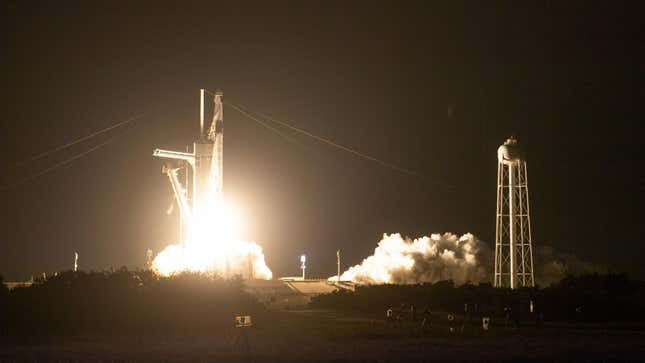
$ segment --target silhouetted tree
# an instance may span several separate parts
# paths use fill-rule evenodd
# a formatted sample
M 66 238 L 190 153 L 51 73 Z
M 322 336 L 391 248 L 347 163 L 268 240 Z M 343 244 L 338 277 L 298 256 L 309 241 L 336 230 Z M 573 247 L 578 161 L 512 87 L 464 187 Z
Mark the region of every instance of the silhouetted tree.
M 232 325 L 233 315 L 241 311 L 262 311 L 262 307 L 244 291 L 242 279 L 225 280 L 216 276 L 192 273 L 185 273 L 167 278 L 155 275 L 149 271 L 132 271 L 122 268 L 114 272 L 101 272 L 65 271 L 35 283 L 30 287 L 18 287 L 8 292 L 3 300 L 5 304 L 5 334 L 67 333 L 71 334 L 90 331 L 113 333 L 142 331 L 175 332 L 212 330 Z
M 625 321 L 645 321 L 645 282 L 631 280 L 625 275 L 610 274 L 604 275 L 592 274 L 580 276 L 570 276 L 548 288 L 523 288 L 515 290 L 494 288 L 489 284 L 465 284 L 457 287 L 450 281 L 442 281 L 432 284 L 428 283 L 416 285 L 382 285 L 358 286 L 354 292 L 340 292 L 318 296 L 311 301 L 314 306 L 341 310 L 370 311 L 375 314 L 385 311 L 388 307 L 413 304 L 418 307 L 426 306 L 435 311 L 439 310 L 447 312 L 463 312 L 465 303 L 472 308 L 476 306 L 479 313 L 494 316 L 504 316 L 504 308 L 510 308 L 514 317 L 523 320 L 534 317 L 530 312 L 530 305 L 532 300 L 535 313 L 542 313 L 547 320 L 565 320 L 582 322 Z

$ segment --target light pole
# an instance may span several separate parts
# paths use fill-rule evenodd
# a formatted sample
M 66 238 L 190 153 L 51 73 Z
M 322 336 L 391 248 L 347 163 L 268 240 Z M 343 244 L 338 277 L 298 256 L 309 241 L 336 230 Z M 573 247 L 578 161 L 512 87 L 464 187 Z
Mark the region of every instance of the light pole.
M 300 259 L 302 272 L 302 277 L 303 281 L 305 279 L 306 261 L 306 257 L 305 255 L 301 255 Z

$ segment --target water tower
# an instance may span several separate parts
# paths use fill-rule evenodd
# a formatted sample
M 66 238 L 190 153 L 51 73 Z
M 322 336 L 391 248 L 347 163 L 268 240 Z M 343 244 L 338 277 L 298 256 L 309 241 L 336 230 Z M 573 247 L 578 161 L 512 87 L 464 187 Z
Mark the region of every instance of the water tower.
M 526 164 L 515 138 L 511 137 L 504 142 L 498 149 L 497 200 L 494 281 L 494 287 L 509 287 L 513 289 L 520 287 L 534 287 L 534 275 L 528 191 L 528 181 Z

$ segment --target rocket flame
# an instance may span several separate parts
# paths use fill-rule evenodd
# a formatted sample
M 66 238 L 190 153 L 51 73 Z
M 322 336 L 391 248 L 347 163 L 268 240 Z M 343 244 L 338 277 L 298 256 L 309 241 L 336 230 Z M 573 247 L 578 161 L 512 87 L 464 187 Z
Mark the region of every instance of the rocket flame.
M 191 212 L 183 191 L 176 194 L 177 201 L 180 205 L 180 212 L 184 223 L 187 229 L 187 239 L 180 245 L 171 245 L 157 255 L 152 264 L 153 270 L 162 275 L 168 276 L 183 271 L 189 271 L 213 273 L 226 277 L 237 275 L 246 276 L 250 278 L 271 279 L 272 273 L 265 263 L 262 248 L 253 242 L 240 241 L 236 238 L 240 219 L 238 214 L 223 198 L 212 192 L 207 194 L 201 203 L 197 203 Z M 180 187 L 176 175 L 176 170 L 168 169 L 171 182 L 177 191 Z M 216 189 L 217 178 L 209 178 L 209 186 L 211 191 Z M 211 170 L 211 175 L 216 171 Z
M 424 237 L 413 240 L 402 238 L 399 233 L 389 235 L 385 234 L 372 255 L 367 258 L 359 265 L 353 266 L 340 275 L 340 279 L 365 284 L 382 284 L 386 283 L 409 284 L 424 282 L 432 282 L 451 279 L 457 284 L 462 284 L 468 282 L 480 282 L 488 279 L 487 262 L 490 258 L 490 251 L 486 244 L 480 241 L 471 234 L 466 234 L 460 237 L 450 233 L 441 234 L 433 234 L 429 237 Z M 339 277 L 335 276 L 329 280 L 335 280 Z
M 153 269 L 158 273 L 166 276 L 185 271 L 205 272 L 212 273 L 227 277 L 235 275 L 248 276 L 250 272 L 254 278 L 267 279 L 272 279 L 272 272 L 266 265 L 261 247 L 254 242 L 240 241 L 236 237 L 239 220 L 238 215 L 235 210 L 222 200 L 210 200 L 202 210 L 196 210 L 187 222 L 188 228 L 188 236 L 182 245 L 171 245 L 157 255 L 153 262 Z

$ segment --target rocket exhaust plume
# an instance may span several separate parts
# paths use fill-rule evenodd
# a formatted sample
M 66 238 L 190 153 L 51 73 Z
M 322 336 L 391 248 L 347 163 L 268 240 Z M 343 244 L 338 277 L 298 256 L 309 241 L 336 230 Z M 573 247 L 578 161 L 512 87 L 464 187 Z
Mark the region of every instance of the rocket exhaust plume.
M 182 244 L 171 245 L 157 255 L 152 264 L 153 269 L 158 273 L 166 276 L 185 271 L 212 273 L 225 277 L 236 275 L 245 276 L 249 278 L 272 279 L 272 273 L 266 264 L 262 249 L 256 242 L 243 241 L 236 238 L 235 224 L 237 224 L 233 210 L 224 200 L 213 200 L 205 204 L 208 208 L 197 210 L 189 219 L 187 237 Z
M 222 93 L 214 94 L 214 105 L 213 120 L 207 132 L 204 127 L 204 112 L 203 108 L 204 90 L 200 91 L 200 138 L 194 142 L 193 153 L 159 150 L 155 150 L 154 156 L 178 160 L 193 172 L 192 200 L 189 200 L 187 186 L 182 185 L 177 175 L 179 167 L 164 167 L 163 171 L 169 178 L 180 213 L 182 226 L 186 228 L 186 234 L 178 244 L 169 246 L 157 255 L 152 263 L 152 268 L 158 273 L 166 276 L 185 271 L 205 272 L 227 277 L 240 274 L 249 278 L 272 279 L 272 272 L 266 265 L 261 247 L 254 242 L 242 241 L 236 238 L 236 228 L 237 222 L 236 213 L 226 201 L 223 194 L 223 114 Z
M 351 267 L 340 276 L 340 280 L 351 281 L 363 284 L 384 284 L 388 283 L 405 284 L 413 284 L 425 282 L 435 282 L 443 280 L 452 280 L 457 284 L 463 284 L 467 282 L 477 283 L 489 280 L 490 248 L 484 243 L 471 234 L 465 234 L 460 237 L 451 233 L 437 234 L 412 240 L 397 233 L 389 235 L 384 234 L 373 254 L 364 260 L 361 264 Z M 338 276 L 332 276 L 330 280 L 337 280 Z

